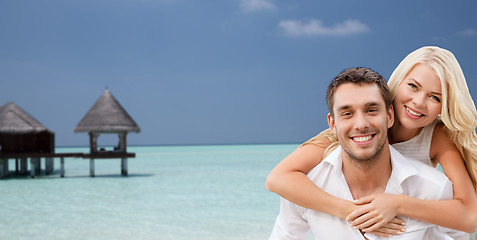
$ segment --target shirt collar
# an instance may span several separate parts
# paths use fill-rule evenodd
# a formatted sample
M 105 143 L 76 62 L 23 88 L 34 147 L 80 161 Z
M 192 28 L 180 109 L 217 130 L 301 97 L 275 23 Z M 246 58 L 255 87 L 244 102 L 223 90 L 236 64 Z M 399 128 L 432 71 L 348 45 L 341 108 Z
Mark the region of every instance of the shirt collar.
M 395 148 L 390 145 L 388 145 L 390 149 L 392 172 L 387 185 L 385 192 L 389 193 L 398 194 L 402 194 L 403 192 L 402 185 L 405 180 L 410 177 L 418 174 L 418 171 L 414 168 L 409 159 L 400 154 Z M 329 164 L 333 167 L 333 171 L 342 174 L 341 146 L 339 146 L 324 159 L 323 158 L 323 162 Z
M 410 177 L 418 174 L 418 171 L 414 168 L 409 159 L 405 157 L 400 153 L 393 147 L 389 145 L 391 156 L 392 172 L 386 188 L 385 192 L 389 193 L 398 194 L 402 194 L 403 192 L 402 185 L 406 179 Z
M 342 167 L 341 150 L 341 146 L 338 146 L 335 150 L 330 153 L 326 158 L 321 161 L 331 165 L 333 167 L 333 171 L 340 173 L 342 173 Z

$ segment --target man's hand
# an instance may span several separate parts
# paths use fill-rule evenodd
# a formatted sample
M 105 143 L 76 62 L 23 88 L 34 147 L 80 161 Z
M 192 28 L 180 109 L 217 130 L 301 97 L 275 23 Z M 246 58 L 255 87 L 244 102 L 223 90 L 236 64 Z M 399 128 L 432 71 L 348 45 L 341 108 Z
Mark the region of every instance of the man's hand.
M 385 224 L 380 228 L 375 231 L 370 232 L 368 233 L 373 234 L 380 237 L 391 237 L 394 235 L 399 235 L 406 231 L 404 227 L 405 223 L 402 219 L 395 217 L 389 222 Z

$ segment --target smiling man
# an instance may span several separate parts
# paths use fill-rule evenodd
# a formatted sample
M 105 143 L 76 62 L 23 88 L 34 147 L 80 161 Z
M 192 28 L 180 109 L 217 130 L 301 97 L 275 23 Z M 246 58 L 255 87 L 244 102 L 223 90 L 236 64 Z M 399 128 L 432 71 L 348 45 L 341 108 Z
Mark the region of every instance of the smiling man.
M 328 122 L 330 128 L 337 137 L 341 146 L 336 149 L 317 166 L 310 171 L 307 176 L 320 188 L 339 198 L 351 200 L 378 193 L 402 194 L 429 200 L 452 199 L 452 185 L 445 175 L 430 167 L 417 161 L 413 161 L 406 158 L 389 145 L 386 131 L 394 124 L 394 117 L 391 97 L 386 83 L 382 76 L 367 68 L 352 68 L 344 71 L 332 80 L 327 91 L 327 100 L 329 109 Z M 315 239 L 381 239 L 373 234 L 364 234 L 357 229 L 351 228 L 347 221 L 327 214 L 298 206 L 282 198 L 279 213 L 270 239 L 304 239 L 309 231 L 313 232 Z M 406 231 L 399 235 L 394 235 L 392 239 L 453 239 L 438 230 L 437 226 L 401 216 L 406 222 Z

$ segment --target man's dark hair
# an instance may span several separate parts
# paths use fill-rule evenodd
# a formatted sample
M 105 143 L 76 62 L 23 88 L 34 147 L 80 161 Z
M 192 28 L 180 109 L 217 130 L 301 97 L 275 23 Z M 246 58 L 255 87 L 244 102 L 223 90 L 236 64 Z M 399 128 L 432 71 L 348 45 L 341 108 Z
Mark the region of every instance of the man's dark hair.
M 331 82 L 328 87 L 327 92 L 327 102 L 329 110 L 331 115 L 334 116 L 333 109 L 333 96 L 337 88 L 342 84 L 347 83 L 351 83 L 359 85 L 366 84 L 376 84 L 379 88 L 382 96 L 385 102 L 386 109 L 389 110 L 392 103 L 392 98 L 387 84 L 384 78 L 376 72 L 368 68 L 360 67 L 356 67 L 354 68 L 346 69 L 335 77 Z

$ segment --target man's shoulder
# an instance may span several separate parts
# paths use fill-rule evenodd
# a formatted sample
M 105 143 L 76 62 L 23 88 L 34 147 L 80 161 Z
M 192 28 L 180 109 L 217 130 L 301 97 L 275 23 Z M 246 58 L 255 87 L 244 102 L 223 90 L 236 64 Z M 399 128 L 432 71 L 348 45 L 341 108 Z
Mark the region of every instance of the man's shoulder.
M 449 182 L 449 180 L 445 174 L 437 169 L 431 166 L 420 161 L 411 159 L 404 156 L 403 156 L 407 161 L 408 164 L 417 170 L 417 176 L 425 180 L 425 181 L 429 181 L 434 182 L 438 184 L 442 184 L 448 182 Z
M 400 167 L 401 171 L 405 171 L 408 175 L 402 182 L 403 188 L 414 189 L 420 195 L 428 195 L 429 199 L 436 198 L 447 198 L 449 195 L 449 191 L 452 195 L 452 184 L 445 174 L 436 169 L 431 166 L 416 160 L 411 159 L 406 157 L 401 154 L 396 150 L 391 147 L 392 151 L 391 151 L 393 159 L 396 165 Z
M 319 175 L 323 173 L 323 171 L 330 172 L 328 171 L 333 171 L 337 172 L 341 171 L 341 159 L 340 157 L 341 147 L 339 147 L 334 150 L 326 157 L 319 164 L 309 171 L 307 175 L 312 181 L 316 179 Z

